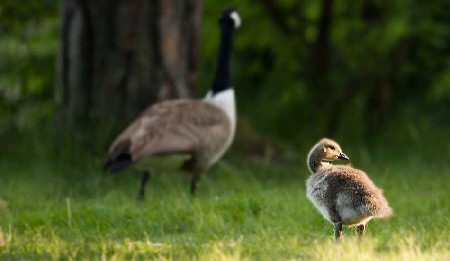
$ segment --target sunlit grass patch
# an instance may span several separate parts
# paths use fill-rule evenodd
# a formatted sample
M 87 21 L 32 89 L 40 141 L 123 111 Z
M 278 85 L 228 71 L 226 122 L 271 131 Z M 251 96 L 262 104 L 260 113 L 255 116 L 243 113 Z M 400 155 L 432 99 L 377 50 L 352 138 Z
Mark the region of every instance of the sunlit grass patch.
M 211 242 L 203 245 L 199 255 L 199 260 L 205 260 L 203 261 L 212 260 L 225 261 L 240 260 L 244 260 L 249 259 L 244 256 L 242 241 L 242 237 L 237 240 L 218 242 Z
M 434 246 L 426 249 L 414 235 L 406 235 L 401 238 L 396 234 L 386 242 L 380 242 L 381 239 L 372 237 L 358 238 L 346 238 L 339 243 L 334 242 L 333 240 L 317 241 L 307 250 L 308 256 L 313 260 L 347 260 L 370 261 L 375 260 L 379 261 L 388 260 L 406 260 L 410 261 L 421 260 L 427 260 L 431 261 L 438 260 L 448 260 L 450 253 L 448 242 L 439 242 Z M 388 248 L 380 247 L 383 245 L 388 245 Z

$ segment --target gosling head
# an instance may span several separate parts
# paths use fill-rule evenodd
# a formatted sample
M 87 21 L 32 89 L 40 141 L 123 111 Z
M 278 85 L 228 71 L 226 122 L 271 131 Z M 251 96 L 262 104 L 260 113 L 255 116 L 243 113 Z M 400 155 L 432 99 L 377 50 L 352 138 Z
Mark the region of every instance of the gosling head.
M 308 155 L 307 162 L 309 168 L 312 173 L 315 173 L 321 164 L 322 160 L 323 161 L 345 160 L 349 160 L 349 157 L 344 154 L 338 143 L 330 139 L 323 138 L 312 148 Z
M 348 156 L 344 154 L 338 143 L 330 139 L 325 138 L 321 140 L 320 140 L 318 144 L 315 147 L 316 150 L 320 150 L 318 151 L 321 152 L 322 160 L 326 161 L 343 160 L 349 160 Z

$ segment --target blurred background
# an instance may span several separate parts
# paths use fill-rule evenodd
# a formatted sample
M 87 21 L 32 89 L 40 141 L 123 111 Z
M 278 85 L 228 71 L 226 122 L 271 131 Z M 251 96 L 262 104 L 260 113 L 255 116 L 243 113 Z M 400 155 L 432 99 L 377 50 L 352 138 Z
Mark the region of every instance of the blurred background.
M 232 58 L 232 82 L 236 90 L 239 117 L 238 136 L 233 148 L 236 153 L 276 158 L 288 151 L 304 155 L 317 139 L 326 136 L 337 139 L 345 147 L 381 148 L 394 154 L 405 149 L 414 154 L 427 152 L 425 158 L 446 157 L 450 156 L 450 28 L 450 1 L 391 1 L 365 0 L 361 1 L 309 0 L 172 1 L 40 0 L 2 0 L 0 4 L 0 146 L 2 157 L 19 157 L 26 153 L 57 152 L 57 156 L 83 152 L 101 159 L 115 136 L 147 106 L 158 100 L 182 97 L 202 97 L 209 87 L 213 76 L 219 35 L 218 18 L 223 8 L 229 6 L 238 7 L 244 24 L 235 34 Z

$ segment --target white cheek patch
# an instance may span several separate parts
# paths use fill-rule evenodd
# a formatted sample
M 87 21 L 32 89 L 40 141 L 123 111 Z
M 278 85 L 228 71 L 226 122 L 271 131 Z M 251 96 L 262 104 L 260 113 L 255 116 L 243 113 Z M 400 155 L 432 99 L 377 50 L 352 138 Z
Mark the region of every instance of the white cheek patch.
M 235 28 L 236 28 L 240 27 L 241 23 L 241 19 L 237 12 L 235 11 L 233 11 L 230 15 L 230 17 L 234 20 Z

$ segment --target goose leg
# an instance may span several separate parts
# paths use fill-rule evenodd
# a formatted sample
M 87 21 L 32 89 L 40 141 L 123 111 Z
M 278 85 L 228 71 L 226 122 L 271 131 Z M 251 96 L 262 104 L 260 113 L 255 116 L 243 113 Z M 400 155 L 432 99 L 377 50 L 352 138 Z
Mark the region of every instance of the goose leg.
M 356 233 L 357 231 L 358 236 L 363 236 L 365 230 L 365 226 L 363 223 L 362 225 L 358 225 L 356 228 Z
M 192 175 L 190 187 L 190 191 L 192 196 L 195 197 L 197 188 L 197 184 L 200 178 L 200 173 L 198 172 L 194 172 Z
M 194 176 L 191 180 L 190 189 L 191 194 L 194 198 L 196 193 L 197 187 L 198 178 L 194 178 Z
M 138 201 L 143 201 L 145 196 L 145 186 L 147 182 L 150 177 L 150 175 L 149 171 L 143 171 L 143 176 L 142 174 L 141 181 L 139 191 L 137 198 Z
M 334 234 L 336 241 L 339 241 L 341 236 L 342 236 L 342 233 L 343 227 L 342 223 L 335 223 L 334 226 Z

